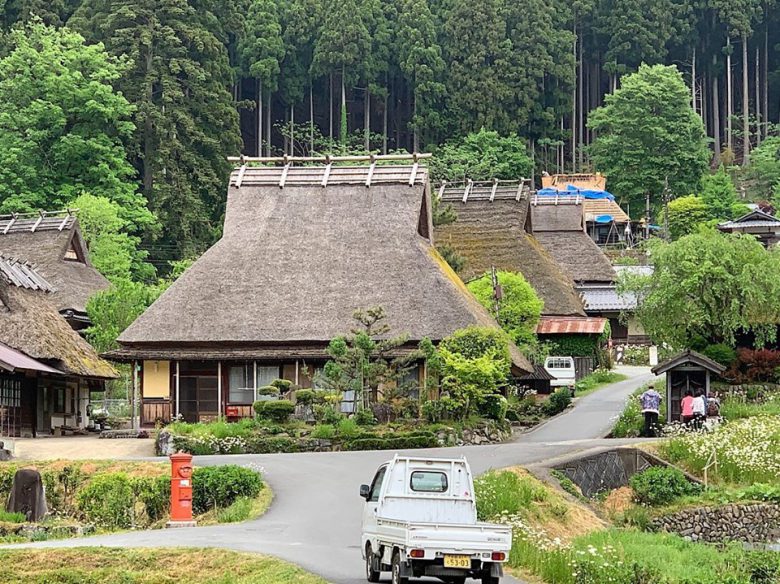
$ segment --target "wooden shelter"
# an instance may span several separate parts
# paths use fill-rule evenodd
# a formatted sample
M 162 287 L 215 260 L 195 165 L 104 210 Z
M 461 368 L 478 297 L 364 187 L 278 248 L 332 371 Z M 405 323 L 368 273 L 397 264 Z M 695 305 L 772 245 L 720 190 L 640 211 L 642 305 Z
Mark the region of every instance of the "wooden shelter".
M 575 290 L 572 278 L 564 272 L 552 256 L 532 234 L 529 186 L 521 181 L 505 182 L 490 182 L 485 183 L 445 184 L 438 189 L 441 203 L 452 206 L 456 214 L 456 222 L 436 227 L 436 243 L 448 245 L 464 258 L 466 262 L 460 276 L 467 282 L 481 276 L 493 268 L 521 273 L 544 302 L 542 315 L 585 316 L 582 304 Z
M 665 400 L 667 421 L 679 421 L 681 417 L 681 402 L 686 390 L 702 390 L 705 396 L 709 395 L 711 374 L 719 375 L 724 371 L 725 367 L 701 354 L 688 349 L 653 367 L 651 371 L 656 375 L 666 374 L 666 391 Z
M 93 349 L 69 324 L 58 310 L 55 302 L 56 290 L 31 264 L 0 256 L 0 434 L 19 436 L 47 434 L 62 428 L 83 428 L 89 424 L 87 407 L 91 391 L 103 390 L 105 380 L 116 377 L 116 372 L 110 364 L 102 360 Z
M 310 166 L 293 166 L 291 158 L 278 160 L 283 166 L 239 166 L 231 174 L 223 236 L 118 338 L 120 348 L 107 354 L 111 359 L 135 362 L 142 396 L 142 423 L 149 424 L 179 415 L 189 421 L 248 416 L 258 388 L 281 376 L 303 387 L 312 385 L 312 374 L 326 362 L 328 342 L 355 329 L 354 311 L 381 305 L 392 335 L 406 334 L 409 342 L 400 350 L 411 351 L 423 337 L 436 342 L 469 325 L 499 326 L 434 249 L 428 172 L 415 156 L 402 165 L 383 165 L 381 156 L 364 165 L 338 166 L 335 158 Z M 515 346 L 510 346 L 516 375 L 532 371 L 532 367 Z M 424 363 L 419 364 L 417 376 L 424 380 Z
M 54 290 L 51 295 L 52 302 L 73 328 L 79 330 L 87 327 L 89 323 L 85 307 L 90 296 L 109 287 L 109 282 L 91 264 L 86 244 L 79 228 L 76 211 L 65 210 L 0 216 L 0 253 L 7 258 L 16 258 L 33 264 L 52 286 Z

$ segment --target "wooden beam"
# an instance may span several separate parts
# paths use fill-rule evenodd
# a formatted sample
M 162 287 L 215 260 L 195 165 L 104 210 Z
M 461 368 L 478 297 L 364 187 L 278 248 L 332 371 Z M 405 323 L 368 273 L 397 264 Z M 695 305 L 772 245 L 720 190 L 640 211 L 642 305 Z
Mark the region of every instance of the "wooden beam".
M 336 156 L 292 156 L 270 157 L 251 157 L 243 156 L 239 157 L 233 156 L 226 158 L 230 162 L 240 162 L 242 165 L 248 163 L 281 163 L 286 164 L 289 162 L 360 162 L 385 161 L 397 161 L 410 160 L 415 161 L 432 157 L 432 153 L 417 153 L 413 154 L 360 155 Z

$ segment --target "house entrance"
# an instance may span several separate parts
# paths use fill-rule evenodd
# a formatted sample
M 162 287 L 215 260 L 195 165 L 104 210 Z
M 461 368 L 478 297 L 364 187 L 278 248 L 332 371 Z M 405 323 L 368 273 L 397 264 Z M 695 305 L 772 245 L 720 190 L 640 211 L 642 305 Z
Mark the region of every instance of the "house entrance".
M 202 361 L 180 362 L 179 377 L 179 411 L 185 421 L 192 423 L 216 420 L 220 412 L 218 395 L 219 391 L 218 368 L 217 363 Z

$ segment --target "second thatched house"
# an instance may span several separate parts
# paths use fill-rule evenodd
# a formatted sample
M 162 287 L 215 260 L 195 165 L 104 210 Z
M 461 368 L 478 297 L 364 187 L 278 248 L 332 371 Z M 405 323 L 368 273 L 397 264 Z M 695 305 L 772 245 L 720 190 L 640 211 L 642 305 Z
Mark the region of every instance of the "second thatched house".
M 90 392 L 103 390 L 105 380 L 116 377 L 116 372 L 110 364 L 100 358 L 93 349 L 69 324 L 58 310 L 57 291 L 31 264 L 0 255 L 0 435 L 13 436 L 34 436 L 86 428 L 89 423 L 89 410 Z
M 367 166 L 246 167 L 235 169 L 230 180 L 223 237 L 190 267 L 167 291 L 118 338 L 120 348 L 108 354 L 113 359 L 136 362 L 142 394 L 142 422 L 148 424 L 179 415 L 188 421 L 248 416 L 258 388 L 281 376 L 303 387 L 311 384 L 311 374 L 327 360 L 326 347 L 330 340 L 354 329 L 354 311 L 381 305 L 394 334 L 408 334 L 410 350 L 424 337 L 437 342 L 466 325 L 498 326 L 434 249 L 427 169 L 416 163 L 402 166 Z M 515 347 L 511 347 L 516 375 L 533 368 Z M 423 380 L 424 363 L 420 363 L 416 374 Z

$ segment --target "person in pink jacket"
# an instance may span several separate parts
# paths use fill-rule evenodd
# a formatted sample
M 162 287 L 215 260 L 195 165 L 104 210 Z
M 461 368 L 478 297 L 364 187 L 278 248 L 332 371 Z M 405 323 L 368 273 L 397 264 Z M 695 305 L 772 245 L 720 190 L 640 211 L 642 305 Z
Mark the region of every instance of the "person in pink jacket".
M 694 399 L 692 390 L 687 389 L 683 398 L 681 401 L 681 413 L 682 423 L 687 427 L 689 427 L 694 418 L 693 405 Z

